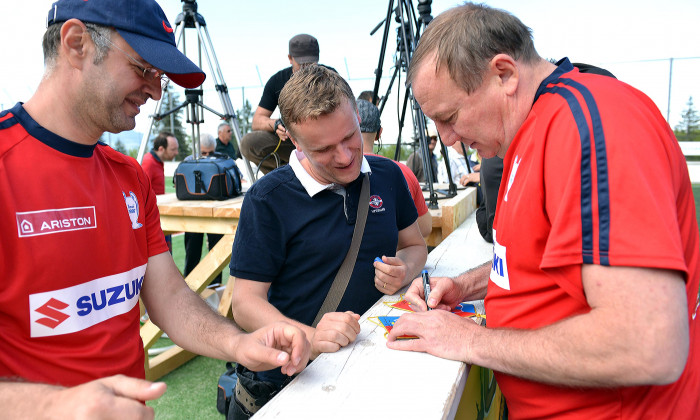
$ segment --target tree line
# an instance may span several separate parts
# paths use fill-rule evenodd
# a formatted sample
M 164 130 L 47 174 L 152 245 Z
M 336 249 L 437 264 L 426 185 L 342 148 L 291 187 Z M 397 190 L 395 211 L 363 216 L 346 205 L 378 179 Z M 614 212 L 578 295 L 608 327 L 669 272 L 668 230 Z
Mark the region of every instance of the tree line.
M 680 123 L 674 127 L 674 132 L 678 141 L 700 141 L 700 115 L 694 106 L 692 95 L 686 104 L 686 108 L 683 110 Z

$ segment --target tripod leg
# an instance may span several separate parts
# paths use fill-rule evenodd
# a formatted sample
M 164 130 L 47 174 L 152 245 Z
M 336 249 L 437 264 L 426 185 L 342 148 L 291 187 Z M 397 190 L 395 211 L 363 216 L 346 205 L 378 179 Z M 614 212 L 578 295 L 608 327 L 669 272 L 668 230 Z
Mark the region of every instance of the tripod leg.
M 209 66 L 210 72 L 214 80 L 217 93 L 224 111 L 223 119 L 231 125 L 235 140 L 236 149 L 240 152 L 240 144 L 242 137 L 236 114 L 231 101 L 227 87 L 224 81 L 222 74 L 207 27 L 201 24 L 195 20 L 195 26 L 197 30 L 200 48 L 203 47 L 205 57 Z M 246 157 L 241 154 L 250 182 L 254 183 L 256 179 L 253 173 L 250 163 Z
M 375 71 L 376 76 L 375 83 L 373 91 L 373 96 L 374 100 L 378 107 L 380 107 L 380 115 L 386 101 L 387 94 L 382 101 L 381 106 L 380 105 L 378 96 L 379 86 L 382 74 L 382 70 L 385 56 L 385 52 L 387 44 L 391 17 L 393 10 L 393 0 L 389 0 L 389 4 L 386 18 L 384 22 L 385 27 L 383 32 L 382 43 L 381 47 L 379 60 L 377 68 Z

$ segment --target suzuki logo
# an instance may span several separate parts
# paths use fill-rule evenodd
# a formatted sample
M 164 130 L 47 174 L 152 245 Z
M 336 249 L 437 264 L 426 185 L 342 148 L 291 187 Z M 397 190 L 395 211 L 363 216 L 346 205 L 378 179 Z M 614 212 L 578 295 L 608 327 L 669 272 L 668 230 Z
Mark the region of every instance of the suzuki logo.
M 54 329 L 70 317 L 59 310 L 66 309 L 69 305 L 51 297 L 51 299 L 35 311 L 47 317 L 45 318 L 39 318 L 36 322 L 49 328 Z

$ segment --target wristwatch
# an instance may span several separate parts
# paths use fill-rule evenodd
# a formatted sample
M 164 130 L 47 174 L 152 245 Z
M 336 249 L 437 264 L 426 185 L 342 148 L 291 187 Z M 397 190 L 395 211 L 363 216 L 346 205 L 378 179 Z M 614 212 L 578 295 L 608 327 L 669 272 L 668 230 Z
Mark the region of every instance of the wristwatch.
M 274 124 L 274 132 L 276 133 L 278 129 L 278 128 L 281 124 L 284 128 L 284 125 L 281 119 L 277 119 Z

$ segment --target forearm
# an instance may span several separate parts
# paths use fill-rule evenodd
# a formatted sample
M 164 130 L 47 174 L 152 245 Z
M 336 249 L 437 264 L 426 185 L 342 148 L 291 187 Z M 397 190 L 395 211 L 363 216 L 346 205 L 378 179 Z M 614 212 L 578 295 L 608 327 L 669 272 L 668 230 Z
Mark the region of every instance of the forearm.
M 467 271 L 453 279 L 456 285 L 458 285 L 462 291 L 463 300 L 466 301 L 485 299 L 492 263 L 491 259 L 486 262 Z
M 314 328 L 287 317 L 265 299 L 254 295 L 247 295 L 241 299 L 235 299 L 232 303 L 234 319 L 239 326 L 247 331 L 253 331 L 279 321 L 286 322 L 299 328 L 305 333 L 309 341 L 313 335 Z
M 406 264 L 406 275 L 402 283 L 403 286 L 407 285 L 414 279 L 419 276 L 424 266 L 427 259 L 427 249 L 424 243 L 421 245 L 415 245 L 406 247 L 398 251 L 397 252 L 396 256 Z
M 0 406 L 2 410 L 0 417 L 12 419 L 47 419 L 62 418 L 100 420 L 98 419 L 126 418 L 153 419 L 154 409 L 147 406 L 143 402 L 158 399 L 166 390 L 166 383 L 155 383 L 122 375 L 116 375 L 98 379 L 69 388 L 36 383 L 4 381 L 0 378 Z
M 168 334 L 174 343 L 183 348 L 194 353 L 223 360 L 229 360 L 236 351 L 238 340 L 238 335 L 242 333 L 233 321 L 213 311 L 205 301 L 186 286 L 170 296 L 169 300 L 175 304 L 170 306 L 176 310 L 166 309 L 164 313 L 146 302 L 152 321 Z
M 10 381 L 6 379 L 0 379 L 0 407 L 3 407 L 1 417 L 8 420 L 15 419 L 40 419 L 49 418 L 56 413 L 48 409 L 49 401 L 56 392 L 62 388 L 45 384 L 33 383 Z
M 555 324 L 536 330 L 521 330 L 481 328 L 465 348 L 469 349 L 466 357 L 468 362 L 527 379 L 560 385 L 586 387 L 612 387 L 670 383 L 665 379 L 659 379 L 659 372 L 654 371 L 660 360 L 649 354 L 645 346 L 647 340 L 634 336 L 634 332 L 610 328 L 610 319 L 617 314 L 594 310 L 586 314 L 572 317 Z
M 270 116 L 256 113 L 253 118 L 252 123 L 252 129 L 258 131 L 263 131 L 274 132 L 274 126 L 276 119 L 270 118 Z

